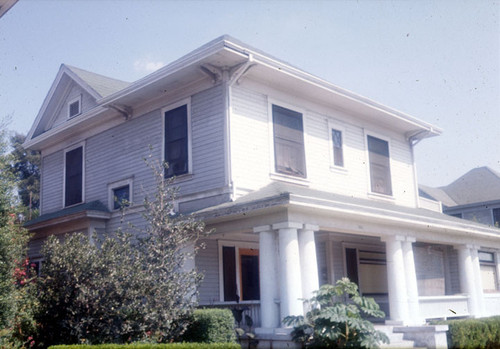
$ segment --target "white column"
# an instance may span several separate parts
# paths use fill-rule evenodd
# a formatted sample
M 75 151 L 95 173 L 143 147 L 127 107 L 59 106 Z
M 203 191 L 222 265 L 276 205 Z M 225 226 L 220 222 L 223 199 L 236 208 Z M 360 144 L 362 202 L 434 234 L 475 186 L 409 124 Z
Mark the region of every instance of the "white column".
M 261 327 L 264 328 L 275 328 L 279 327 L 279 308 L 276 302 L 279 296 L 278 291 L 276 253 L 276 235 L 269 224 L 265 226 L 256 227 L 252 230 L 259 235 L 259 271 L 260 293 Z
M 480 265 L 478 252 L 479 246 L 472 246 L 471 251 L 471 255 L 473 267 L 474 275 L 474 284 L 476 288 L 476 296 L 477 310 L 476 317 L 484 316 L 485 311 L 484 304 L 484 297 Z
M 404 262 L 408 301 L 409 319 L 410 324 L 415 325 L 419 325 L 423 324 L 424 320 L 420 318 L 419 304 L 418 293 L 418 287 L 416 273 L 415 263 L 412 244 L 417 240 L 412 237 L 406 237 L 406 240 L 402 242 L 402 246 Z
M 470 245 L 464 245 L 455 247 L 458 251 L 459 274 L 460 278 L 460 287 L 462 293 L 467 293 L 469 298 L 468 301 L 469 314 L 473 316 L 477 316 L 478 312 L 476 290 L 474 283 L 474 271 L 471 253 L 470 249 Z
M 320 230 L 318 226 L 309 224 L 304 224 L 304 229 L 299 230 L 298 237 L 300 259 L 302 282 L 302 294 L 304 299 L 309 299 L 313 296 L 313 292 L 319 289 L 319 282 L 317 261 L 315 240 L 314 231 Z
M 396 324 L 407 324 L 409 316 L 408 301 L 406 281 L 403 252 L 401 242 L 406 238 L 403 236 L 391 236 L 382 238 L 386 245 L 386 255 L 387 271 L 390 314 L 390 321 Z
M 302 224 L 291 222 L 285 222 L 283 223 L 273 224 L 273 229 L 279 229 L 279 248 L 280 270 L 281 275 L 280 284 L 280 311 L 281 319 L 290 315 L 303 315 L 302 287 L 298 239 L 298 234 L 297 229 L 302 228 Z

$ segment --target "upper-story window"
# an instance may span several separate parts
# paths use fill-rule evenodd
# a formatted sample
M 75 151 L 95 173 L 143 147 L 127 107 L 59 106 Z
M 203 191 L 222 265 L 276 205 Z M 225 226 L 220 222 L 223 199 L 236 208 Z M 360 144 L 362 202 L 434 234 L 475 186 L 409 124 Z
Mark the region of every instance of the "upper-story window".
M 343 143 L 343 140 L 342 131 L 334 128 L 332 128 L 331 131 L 332 146 L 333 158 L 333 165 L 339 167 L 344 167 Z
M 275 105 L 272 106 L 273 122 L 274 146 L 275 170 L 278 173 L 306 178 L 306 169 L 304 143 L 303 126 L 302 114 L 298 112 Z
M 492 210 L 493 218 L 493 225 L 496 227 L 500 228 L 500 208 L 496 208 Z
M 65 151 L 65 175 L 64 198 L 64 205 L 65 207 L 77 204 L 83 202 L 83 174 L 84 170 L 83 163 L 83 146 L 78 146 L 78 147 Z
M 371 191 L 375 193 L 388 195 L 392 195 L 391 173 L 390 166 L 389 145 L 387 141 L 368 135 L 367 138 L 369 158 Z
M 164 113 L 165 123 L 164 121 L 165 128 L 164 151 L 165 161 L 169 164 L 165 174 L 168 177 L 176 176 L 189 173 L 189 125 L 188 104 L 183 105 L 166 111 Z
M 76 116 L 80 114 L 81 112 L 81 96 L 78 96 L 78 97 L 72 100 L 68 103 L 68 118 L 71 118 Z

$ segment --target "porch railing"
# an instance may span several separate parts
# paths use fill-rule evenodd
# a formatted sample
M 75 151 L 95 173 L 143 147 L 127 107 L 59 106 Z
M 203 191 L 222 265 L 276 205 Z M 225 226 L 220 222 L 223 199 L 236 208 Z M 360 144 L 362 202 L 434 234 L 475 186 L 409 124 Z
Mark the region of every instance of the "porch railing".
M 500 293 L 484 293 L 484 304 L 485 316 L 491 316 L 500 314 Z
M 468 302 L 468 295 L 451 295 L 449 296 L 425 296 L 419 297 L 419 304 L 420 316 L 426 319 L 460 317 L 469 315 Z
M 245 321 L 245 315 L 249 315 L 253 322 L 253 328 L 260 327 L 261 322 L 260 305 L 260 301 L 242 301 L 238 303 L 234 302 L 219 302 L 207 305 L 205 304 L 199 306 L 202 308 L 218 308 L 225 309 L 223 308 L 232 309 L 236 309 L 243 310 L 243 314 L 242 327 L 247 325 Z

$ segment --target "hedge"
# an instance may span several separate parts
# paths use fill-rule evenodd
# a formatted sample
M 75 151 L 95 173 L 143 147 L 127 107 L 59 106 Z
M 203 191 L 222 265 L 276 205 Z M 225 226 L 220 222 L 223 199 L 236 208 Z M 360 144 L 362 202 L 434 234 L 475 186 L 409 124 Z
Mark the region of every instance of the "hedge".
M 474 319 L 452 320 L 444 322 L 449 326 L 448 337 L 448 344 L 450 348 L 464 348 L 479 349 L 488 348 L 486 349 L 500 348 L 500 316 L 480 319 Z
M 142 343 L 140 344 L 111 344 L 89 345 L 59 345 L 51 346 L 47 349 L 241 349 L 240 345 L 236 343 L 178 343 L 158 344 Z
M 234 327 L 234 318 L 230 309 L 198 309 L 194 311 L 191 323 L 182 337 L 183 341 L 188 342 L 211 343 L 224 343 L 226 342 L 235 343 L 236 339 Z

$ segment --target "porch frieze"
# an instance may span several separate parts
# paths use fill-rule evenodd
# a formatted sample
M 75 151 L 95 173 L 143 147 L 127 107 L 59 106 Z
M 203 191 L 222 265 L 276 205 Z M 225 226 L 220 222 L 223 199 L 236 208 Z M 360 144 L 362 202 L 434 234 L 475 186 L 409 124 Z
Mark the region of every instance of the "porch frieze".
M 307 224 L 304 224 L 302 229 L 304 230 L 319 231 L 319 226 L 314 224 L 310 224 L 306 223 Z
M 405 241 L 407 237 L 402 235 L 387 235 L 385 236 L 381 236 L 381 238 L 380 238 L 382 242 L 397 241 Z
M 274 229 L 270 226 L 272 225 L 264 225 L 262 226 L 258 226 L 253 228 L 253 233 L 268 232 L 272 231 Z
M 292 222 L 286 221 L 288 222 L 277 223 L 272 225 L 272 228 L 277 230 L 282 229 L 302 229 L 303 225 L 302 223 Z

